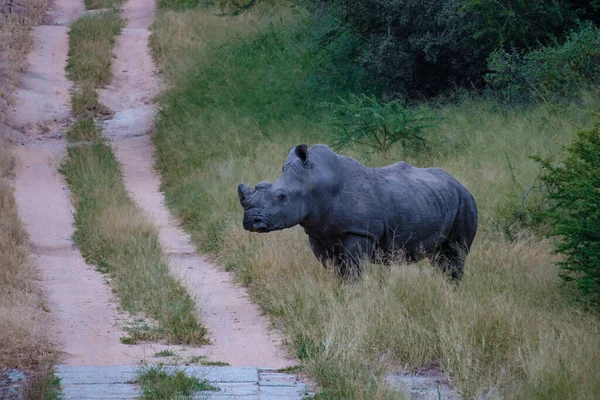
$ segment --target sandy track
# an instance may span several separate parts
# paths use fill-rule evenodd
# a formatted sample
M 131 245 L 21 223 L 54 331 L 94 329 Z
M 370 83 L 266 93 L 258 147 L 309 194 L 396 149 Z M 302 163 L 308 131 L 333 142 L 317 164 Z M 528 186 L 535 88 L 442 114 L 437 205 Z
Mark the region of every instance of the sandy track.
M 16 95 L 16 106 L 11 113 L 11 125 L 18 131 L 25 146 L 15 148 L 17 163 L 15 186 L 19 211 L 30 237 L 32 257 L 41 273 L 43 287 L 46 293 L 52 313 L 49 337 L 65 353 L 63 362 L 69 365 L 99 365 L 132 364 L 167 347 L 159 344 L 151 344 L 134 346 L 121 344 L 119 339 L 126 334 L 118 327 L 123 316 L 117 310 L 111 290 L 105 283 L 103 275 L 87 264 L 71 239 L 74 231 L 73 211 L 67 186 L 57 171 L 67 144 L 60 138 L 67 129 L 70 117 L 69 100 L 70 84 L 65 75 L 68 44 L 68 26 L 37 26 L 34 31 L 34 47 L 29 55 L 29 68 Z M 58 0 L 51 13 L 60 24 L 68 24 L 83 8 L 83 2 L 75 0 Z
M 51 337 L 65 353 L 64 362 L 69 365 L 104 365 L 134 363 L 144 356 L 144 349 L 121 344 L 119 338 L 125 334 L 116 326 L 119 316 L 113 301 L 113 297 L 101 274 L 85 263 L 71 239 L 74 230 L 72 211 L 67 188 L 56 170 L 64 148 L 64 141 L 40 144 L 21 147 L 14 150 L 18 163 L 15 187 L 20 213 L 30 237 L 31 253 L 43 277 L 43 283 L 49 303 L 49 307 L 53 312 Z
M 201 321 L 208 326 L 213 344 L 204 349 L 206 355 L 212 360 L 226 362 L 233 366 L 280 367 L 291 365 L 295 362 L 287 357 L 281 346 L 281 334 L 269 328 L 267 319 L 261 314 L 259 308 L 251 302 L 246 292 L 232 281 L 231 275 L 218 269 L 196 253 L 188 236 L 177 225 L 164 204 L 163 194 L 159 191 L 160 180 L 153 168 L 153 145 L 148 134 L 151 130 L 155 111 L 152 99 L 159 89 L 160 82 L 156 77 L 147 42 L 149 35 L 147 29 L 154 17 L 154 1 L 130 0 L 125 6 L 125 17 L 129 23 L 117 43 L 115 50 L 117 58 L 114 64 L 114 83 L 101 93 L 101 102 L 117 112 L 113 119 L 105 122 L 104 133 L 110 138 L 117 157 L 123 168 L 125 184 L 135 200 L 150 216 L 158 228 L 161 243 L 169 258 L 171 269 L 196 298 L 198 306 L 202 310 Z

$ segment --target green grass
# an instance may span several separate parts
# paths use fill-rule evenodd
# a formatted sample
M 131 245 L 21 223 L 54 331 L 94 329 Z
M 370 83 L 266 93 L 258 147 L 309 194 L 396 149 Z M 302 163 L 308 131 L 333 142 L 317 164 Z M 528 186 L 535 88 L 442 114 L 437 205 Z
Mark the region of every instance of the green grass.
M 71 26 L 69 37 L 69 56 L 67 66 L 68 75 L 71 80 L 79 84 L 89 84 L 95 89 L 103 86 L 109 83 L 112 77 L 111 65 L 114 55 L 112 49 L 115 42 L 115 37 L 119 34 L 122 27 L 123 21 L 118 11 L 112 9 L 107 11 L 78 18 Z
M 140 385 L 142 392 L 141 399 L 148 400 L 187 399 L 191 399 L 194 394 L 201 391 L 215 391 L 219 389 L 213 386 L 206 380 L 200 380 L 197 378 L 186 375 L 184 371 L 176 368 L 172 370 L 167 370 L 161 363 L 154 366 L 142 367 L 138 373 L 138 377 L 137 381 Z
M 28 385 L 25 389 L 24 396 L 25 399 L 59 400 L 63 397 L 61 395 L 60 378 L 55 375 L 54 371 L 50 366 L 34 373 L 29 380 Z
M 89 118 L 77 120 L 75 123 L 67 133 L 67 138 L 69 142 L 92 141 L 97 141 L 101 139 L 101 132 L 99 127 L 93 119 Z
M 123 0 L 84 0 L 86 10 L 105 9 L 113 9 L 117 7 L 122 4 Z
M 168 350 L 165 350 L 158 352 L 154 354 L 154 357 L 171 357 L 177 355 L 172 351 Z
M 201 365 L 208 366 L 229 366 L 229 363 L 220 361 L 200 361 Z
M 197 322 L 195 303 L 180 283 L 170 275 L 168 265 L 163 256 L 155 227 L 151 225 L 138 207 L 133 203 L 123 184 L 119 165 L 110 147 L 98 138 L 98 129 L 90 120 L 80 120 L 67 135 L 70 141 L 97 139 L 88 145 L 69 147 L 67 157 L 61 169 L 70 187 L 76 206 L 75 220 L 76 230 L 74 238 L 87 262 L 97 265 L 111 277 L 111 284 L 125 309 L 135 314 L 141 312 L 158 322 L 158 327 L 152 332 L 177 343 L 205 343 L 205 329 Z
M 276 180 L 289 148 L 299 143 L 326 143 L 333 129 L 330 118 L 318 104 L 334 100 L 339 88 L 315 75 L 313 55 L 307 49 L 307 33 L 297 27 L 297 18 L 284 9 L 269 13 L 251 13 L 236 17 L 217 17 L 210 12 L 161 13 L 154 27 L 152 47 L 172 88 L 164 94 L 156 126 L 157 164 L 168 203 L 200 248 L 210 251 L 247 286 L 253 299 L 282 326 L 290 346 L 327 398 L 347 399 L 398 398 L 384 386 L 384 375 L 407 364 L 414 369 L 435 365 L 443 369 L 463 396 L 470 399 L 487 392 L 510 398 L 534 399 L 599 398 L 600 384 L 594 373 L 600 368 L 600 323 L 597 315 L 584 312 L 572 301 L 573 287 L 558 280 L 551 244 L 526 226 L 539 202 L 539 191 L 533 190 L 523 203 L 524 194 L 536 184 L 539 168 L 529 155 L 547 156 L 560 153 L 574 135 L 576 124 L 589 124 L 588 108 L 600 107 L 595 92 L 585 98 L 583 105 L 542 104 L 527 109 L 507 110 L 478 99 L 433 107 L 443 119 L 438 128 L 427 136 L 430 150 L 416 154 L 395 146 L 386 157 L 365 154 L 363 147 L 352 147 L 343 151 L 370 166 L 381 166 L 400 159 L 420 167 L 433 166 L 445 168 L 472 192 L 479 206 L 480 229 L 467 263 L 464 279 L 457 289 L 426 262 L 410 266 L 370 266 L 363 281 L 344 286 L 316 261 L 300 228 L 263 235 L 247 233 L 241 227 L 242 211 L 236 195 L 237 184 Z

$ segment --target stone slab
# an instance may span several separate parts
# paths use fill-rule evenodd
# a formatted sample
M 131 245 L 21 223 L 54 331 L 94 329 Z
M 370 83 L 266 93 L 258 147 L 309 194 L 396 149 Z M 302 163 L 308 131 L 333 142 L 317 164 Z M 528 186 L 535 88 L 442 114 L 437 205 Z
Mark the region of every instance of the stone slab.
M 120 399 L 133 399 L 138 398 L 141 393 L 139 388 L 135 385 L 129 384 L 92 384 L 90 385 L 64 385 L 62 388 L 62 398 L 66 400 L 74 400 L 79 399 L 84 400 L 107 399 L 113 400 Z
M 61 380 L 61 384 L 66 385 L 101 384 L 124 384 L 132 381 L 136 379 L 139 367 L 135 366 L 84 366 L 70 367 L 60 366 L 56 368 L 56 374 Z
M 152 129 L 154 118 L 156 111 L 154 107 L 149 106 L 147 107 L 137 108 L 116 112 L 112 119 L 104 121 L 103 128 L 103 135 L 110 138 L 118 138 L 142 136 L 148 134 Z
M 262 386 L 289 386 L 293 387 L 298 385 L 305 386 L 294 375 L 285 373 L 269 372 L 259 372 L 259 384 Z

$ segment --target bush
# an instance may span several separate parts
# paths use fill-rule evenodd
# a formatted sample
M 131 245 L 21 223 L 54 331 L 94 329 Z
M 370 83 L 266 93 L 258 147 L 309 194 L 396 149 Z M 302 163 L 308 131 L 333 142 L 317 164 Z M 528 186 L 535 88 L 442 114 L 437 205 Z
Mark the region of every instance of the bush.
M 360 40 L 350 51 L 346 51 L 347 59 L 338 65 L 357 64 L 366 69 L 369 73 L 385 90 L 383 94 L 391 97 L 406 96 L 413 98 L 434 97 L 460 87 L 471 89 L 479 89 L 485 86 L 484 76 L 487 71 L 487 60 L 491 53 L 502 50 L 514 50 L 527 53 L 540 47 L 564 42 L 570 29 L 575 29 L 580 21 L 598 21 L 598 4 L 563 0 L 513 1 L 479 0 L 322 0 L 315 13 L 318 26 L 324 20 L 338 19 L 339 23 L 331 25 L 329 30 L 324 33 L 325 43 L 328 49 L 336 49 L 339 45 L 346 46 L 349 41 L 339 40 L 350 33 Z
M 358 96 L 352 94 L 348 100 L 341 99 L 341 104 L 326 103 L 332 112 L 333 125 L 337 128 L 332 139 L 334 146 L 339 149 L 349 144 L 358 144 L 369 148 L 374 152 L 386 154 L 395 143 L 400 142 L 405 149 L 417 150 L 425 147 L 426 141 L 422 135 L 426 129 L 433 127 L 434 117 L 425 110 L 411 110 L 407 108 L 398 100 L 381 103 L 373 96 L 362 95 Z
M 542 166 L 542 180 L 549 188 L 550 207 L 548 214 L 554 226 L 551 234 L 560 238 L 555 250 L 566 257 L 560 263 L 562 270 L 561 276 L 568 281 L 576 281 L 578 287 L 587 300 L 600 308 L 600 115 L 596 115 L 595 123 L 591 129 L 581 129 L 569 147 L 562 165 L 555 165 L 549 161 L 538 159 Z
M 488 65 L 490 72 L 486 75 L 486 79 L 491 88 L 497 91 L 505 100 L 512 101 L 518 100 L 558 98 L 572 97 L 586 86 L 600 83 L 600 29 L 590 24 L 585 24 L 578 30 L 571 32 L 564 44 L 546 47 L 525 54 L 500 50 L 490 56 Z

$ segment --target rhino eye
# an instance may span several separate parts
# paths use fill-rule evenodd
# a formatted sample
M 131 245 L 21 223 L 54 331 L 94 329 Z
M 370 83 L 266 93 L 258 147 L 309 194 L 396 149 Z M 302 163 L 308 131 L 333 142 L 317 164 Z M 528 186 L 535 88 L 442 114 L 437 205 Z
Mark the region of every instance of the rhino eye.
M 279 193 L 277 196 L 278 200 L 283 201 L 287 199 L 287 195 L 284 193 Z

